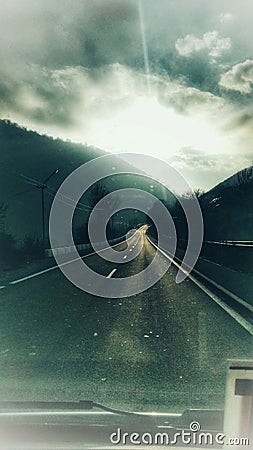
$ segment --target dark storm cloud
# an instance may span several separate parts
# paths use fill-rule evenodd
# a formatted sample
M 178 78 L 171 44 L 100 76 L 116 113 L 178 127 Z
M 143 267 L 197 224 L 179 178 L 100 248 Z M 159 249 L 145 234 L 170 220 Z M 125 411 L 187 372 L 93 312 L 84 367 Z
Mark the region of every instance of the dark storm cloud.
M 14 107 L 15 107 L 16 101 L 16 95 L 18 91 L 19 87 L 19 83 L 17 81 L 11 80 L 2 76 L 0 80 L 0 109 L 2 110 L 9 107 L 9 106 Z
M 238 130 L 241 134 L 241 144 L 242 144 L 248 141 L 248 145 L 251 150 L 252 146 L 252 142 L 253 122 L 253 110 L 252 106 L 244 107 L 237 107 L 237 108 L 224 124 L 223 127 L 224 131 L 230 133 Z
M 76 123 L 83 103 L 83 113 L 89 115 L 92 111 L 87 107 L 104 105 L 107 97 L 106 89 L 111 93 L 109 75 L 105 75 L 105 66 L 111 76 L 111 85 L 115 79 L 115 64 L 119 64 L 138 73 L 144 71 L 144 60 L 137 0 L 50 0 L 42 1 L 22 0 L 1 0 L 0 32 L 0 52 L 1 56 L 0 79 L 0 113 L 2 117 L 11 114 L 17 115 L 19 119 L 23 117 L 36 123 L 48 123 L 65 126 Z M 158 76 L 168 76 L 184 86 L 205 92 L 210 92 L 216 96 L 223 95 L 218 82 L 234 65 L 248 57 L 251 50 L 251 22 L 246 11 L 251 6 L 251 0 L 246 0 L 242 9 L 237 1 L 226 0 L 209 2 L 205 0 L 160 0 L 156 3 L 152 0 L 143 0 L 143 12 L 151 71 Z M 185 95 L 186 107 L 181 101 L 170 98 L 171 104 L 182 112 L 196 102 L 196 98 L 202 96 L 196 91 L 196 95 Z M 95 89 L 94 101 L 90 102 L 88 98 Z M 122 83 L 125 83 L 125 73 L 122 69 Z M 126 101 L 124 94 L 119 96 L 119 100 Z M 88 69 L 92 70 L 89 77 Z
M 18 116 L 33 120 L 40 123 L 50 123 L 52 120 L 55 124 L 64 125 L 71 125 L 73 122 L 71 114 L 68 114 L 72 107 L 76 109 L 79 102 L 78 87 L 72 80 L 67 89 L 67 83 L 63 84 L 64 77 L 59 75 L 58 79 L 55 77 L 56 73 L 50 73 L 35 66 L 30 68 L 24 80 L 10 80 L 2 78 L 0 81 L 0 105 L 1 111 L 5 113 L 7 118 L 9 114 L 9 110 L 14 110 Z
M 131 60 L 138 60 L 137 56 L 142 47 L 140 36 L 140 30 L 136 23 L 139 19 L 136 1 L 86 0 L 75 0 L 36 2 L 26 0 L 22 2 L 12 0 L 8 2 L 3 0 L 1 6 L 0 29 L 0 53 L 1 57 L 0 78 L 0 113 L 3 118 L 12 114 L 21 119 L 23 117 L 36 123 L 53 123 L 65 126 L 73 124 L 77 117 L 84 91 L 89 97 L 91 85 L 97 84 L 102 95 L 101 80 L 106 78 L 105 67 L 118 62 L 131 63 Z M 90 68 L 97 68 L 89 75 L 86 70 Z M 87 84 L 87 77 L 91 79 Z M 82 73 L 83 68 L 87 73 Z
M 192 54 L 187 57 L 182 56 L 173 48 L 168 50 L 163 56 L 157 57 L 154 56 L 154 62 L 151 68 L 154 68 L 154 72 L 166 73 L 173 79 L 177 80 L 183 84 L 204 91 L 208 91 L 219 96 L 220 90 L 218 85 L 222 71 L 221 67 L 212 63 L 209 58 L 207 52 L 203 50 Z
M 39 0 L 35 2 L 27 0 L 22 2 L 10 0 L 10 2 L 3 0 L 1 6 L 1 16 L 0 20 L 1 28 L 1 52 L 11 60 L 21 62 L 38 64 L 52 68 L 76 65 L 91 67 L 116 62 L 123 57 L 127 59 L 128 55 L 137 53 L 136 43 L 139 38 L 139 30 L 136 24 L 138 17 L 138 11 L 135 0 L 128 0 L 120 2 L 109 0 L 83 0 L 45 1 Z
M 230 128 L 238 127 L 241 128 L 249 128 L 253 129 L 253 109 L 251 108 L 252 109 L 247 108 L 247 109 L 242 110 L 235 113 L 233 118 L 232 119 L 229 124 Z

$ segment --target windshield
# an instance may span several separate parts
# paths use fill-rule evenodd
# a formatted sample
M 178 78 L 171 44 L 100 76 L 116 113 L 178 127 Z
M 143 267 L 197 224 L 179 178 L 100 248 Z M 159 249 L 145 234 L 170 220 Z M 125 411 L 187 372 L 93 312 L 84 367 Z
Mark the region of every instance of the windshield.
M 253 293 L 252 156 L 252 98 L 253 70 L 251 1 L 230 1 L 96 0 L 18 2 L 1 0 L 0 49 L 2 54 L 0 72 L 0 143 L 1 147 L 0 184 L 0 401 L 69 401 L 90 400 L 113 408 L 131 411 L 182 412 L 189 408 L 224 409 L 226 374 L 229 359 L 253 359 Z

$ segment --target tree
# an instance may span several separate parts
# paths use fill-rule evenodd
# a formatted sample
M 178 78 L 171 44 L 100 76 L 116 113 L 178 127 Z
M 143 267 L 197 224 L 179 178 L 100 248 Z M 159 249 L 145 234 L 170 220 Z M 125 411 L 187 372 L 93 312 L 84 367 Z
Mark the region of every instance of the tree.
M 42 241 L 32 236 L 28 235 L 24 238 L 23 244 L 20 250 L 21 254 L 21 258 L 27 263 L 29 263 L 32 261 L 37 260 L 43 257 L 44 256 L 43 245 Z
M 90 189 L 89 198 L 89 202 L 92 209 L 96 206 L 96 204 L 110 193 L 110 191 L 102 182 L 98 182 Z M 100 219 L 101 223 L 105 223 L 105 218 L 109 216 L 114 214 L 115 210 L 119 207 L 119 198 L 114 196 L 113 200 L 109 198 L 105 200 L 105 205 L 101 208 L 99 210 Z M 108 223 L 107 228 L 107 234 L 109 239 L 116 237 L 115 235 L 116 227 L 114 223 L 113 217 L 112 216 Z
M 3 232 L 5 229 L 5 224 L 6 218 L 8 207 L 9 206 L 4 203 L 2 203 L 4 202 L 0 203 L 0 232 Z
M 182 194 L 182 198 L 186 199 L 190 199 L 194 198 L 194 194 L 195 196 L 195 197 L 199 199 L 200 198 L 204 195 L 205 191 L 199 188 L 198 188 L 193 191 L 188 191 Z
M 5 269 L 16 264 L 17 262 L 17 257 L 18 253 L 16 245 L 16 240 L 11 234 L 6 231 L 6 218 L 8 207 L 3 201 L 0 205 L 0 265 Z

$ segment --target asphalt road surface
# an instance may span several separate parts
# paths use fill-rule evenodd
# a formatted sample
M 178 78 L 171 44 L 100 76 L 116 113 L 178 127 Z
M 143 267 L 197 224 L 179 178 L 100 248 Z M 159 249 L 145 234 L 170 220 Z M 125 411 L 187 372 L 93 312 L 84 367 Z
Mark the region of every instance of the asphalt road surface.
M 189 279 L 178 285 L 175 281 L 178 268 L 172 265 L 162 279 L 147 291 L 130 297 L 110 299 L 93 296 L 82 291 L 69 282 L 58 268 L 0 289 L 0 400 L 34 400 L 61 401 L 89 399 L 114 407 L 138 411 L 182 411 L 187 408 L 223 408 L 227 359 L 253 358 L 253 337 Z M 83 258 L 88 265 L 106 277 L 125 277 L 138 273 L 149 265 L 157 252 L 148 239 L 143 228 L 142 233 L 144 244 L 139 256 L 133 261 L 116 265 L 95 254 Z M 164 257 L 159 253 L 158 265 L 164 266 Z M 135 245 L 138 236 L 133 236 L 129 249 Z M 126 244 L 119 244 L 115 250 L 124 251 Z

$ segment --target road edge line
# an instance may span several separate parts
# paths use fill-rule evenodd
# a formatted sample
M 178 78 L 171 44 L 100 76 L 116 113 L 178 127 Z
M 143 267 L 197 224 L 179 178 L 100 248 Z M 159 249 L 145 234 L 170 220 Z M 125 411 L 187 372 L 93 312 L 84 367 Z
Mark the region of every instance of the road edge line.
M 252 325 L 245 319 L 232 308 L 222 301 L 216 294 L 212 293 L 212 291 L 206 287 L 194 277 L 192 275 L 188 274 L 188 278 L 196 285 L 214 301 L 226 312 L 241 326 L 248 332 L 252 335 L 253 335 L 253 325 Z M 189 273 L 183 269 L 177 262 L 164 251 L 151 241 L 149 237 L 147 236 L 148 239 L 151 244 L 166 257 L 180 270 L 184 273 Z

